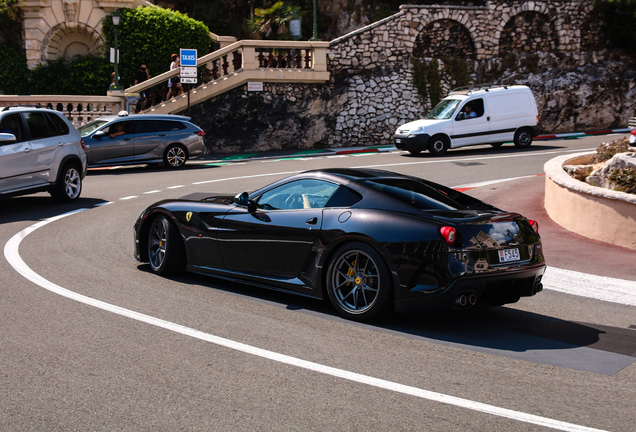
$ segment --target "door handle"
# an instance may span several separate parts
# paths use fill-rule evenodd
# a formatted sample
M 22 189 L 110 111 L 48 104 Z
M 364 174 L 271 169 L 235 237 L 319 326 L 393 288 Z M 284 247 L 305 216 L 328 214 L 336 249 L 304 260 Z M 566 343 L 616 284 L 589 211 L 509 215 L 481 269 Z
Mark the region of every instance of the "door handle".
M 131 138 L 124 138 L 123 140 L 127 141 L 131 140 Z
M 490 117 L 488 115 L 487 120 L 488 121 L 490 121 Z
M 318 221 L 318 218 L 316 217 L 309 219 L 305 222 L 308 224 L 312 225 L 316 225 Z
M 27 148 L 29 147 L 26 148 L 22 151 L 25 153 L 29 153 L 31 152 L 31 148 Z

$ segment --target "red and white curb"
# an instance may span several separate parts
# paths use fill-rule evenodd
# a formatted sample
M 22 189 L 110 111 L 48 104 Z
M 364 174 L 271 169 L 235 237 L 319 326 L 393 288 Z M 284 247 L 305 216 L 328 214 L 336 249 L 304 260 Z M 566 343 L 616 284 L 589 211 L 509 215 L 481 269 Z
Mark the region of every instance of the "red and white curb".
M 533 140 L 549 140 L 553 139 L 574 138 L 588 136 L 605 135 L 615 133 L 630 133 L 632 129 L 626 128 L 619 129 L 613 129 L 594 131 L 573 133 L 553 134 L 536 136 Z

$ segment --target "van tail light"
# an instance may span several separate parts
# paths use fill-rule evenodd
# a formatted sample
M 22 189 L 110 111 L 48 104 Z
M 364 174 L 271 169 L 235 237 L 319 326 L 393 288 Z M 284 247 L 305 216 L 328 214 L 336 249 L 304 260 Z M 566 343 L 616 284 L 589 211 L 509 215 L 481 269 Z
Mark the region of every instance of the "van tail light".
M 86 146 L 85 147 L 85 143 L 83 138 L 81 138 L 80 143 L 81 143 L 81 147 L 85 150 Z
M 536 119 L 536 123 L 538 126 L 539 122 L 539 117 L 537 114 Z
M 635 129 L 631 131 L 631 135 L 632 135 L 636 136 L 636 129 Z
M 452 246 L 455 242 L 457 238 L 457 233 L 455 228 L 447 226 L 444 226 L 440 228 L 440 232 L 442 236 L 447 243 Z
M 539 233 L 539 226 L 537 221 L 533 220 L 528 220 L 529 223 L 537 234 Z
M 203 137 L 205 133 L 204 132 L 203 130 L 199 130 L 201 131 L 196 131 L 195 134 L 199 136 Z

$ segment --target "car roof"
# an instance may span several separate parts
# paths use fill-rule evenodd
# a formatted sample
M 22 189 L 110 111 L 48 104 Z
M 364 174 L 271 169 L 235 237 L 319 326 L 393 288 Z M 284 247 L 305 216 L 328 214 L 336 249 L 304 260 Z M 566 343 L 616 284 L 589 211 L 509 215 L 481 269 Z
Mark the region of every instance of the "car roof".
M 165 114 L 130 114 L 128 115 L 113 115 L 100 117 L 95 120 L 108 122 L 119 119 L 134 119 L 155 120 L 159 119 L 163 120 L 184 121 L 190 121 L 191 118 L 186 116 Z
M 61 112 L 41 105 L 12 105 L 8 106 L 0 107 L 0 114 L 3 114 L 7 112 L 16 112 L 33 111 L 34 109 L 57 113 L 62 114 Z

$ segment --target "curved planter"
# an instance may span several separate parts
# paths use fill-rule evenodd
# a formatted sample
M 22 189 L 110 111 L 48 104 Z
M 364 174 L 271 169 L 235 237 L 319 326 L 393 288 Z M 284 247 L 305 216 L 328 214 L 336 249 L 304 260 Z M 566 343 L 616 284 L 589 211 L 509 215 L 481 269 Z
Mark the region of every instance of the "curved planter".
M 571 165 L 584 164 L 590 161 L 594 153 L 581 153 L 577 154 L 561 156 L 550 160 L 543 166 L 546 174 L 545 199 L 545 208 L 549 216 L 558 224 L 571 231 L 587 237 L 636 250 L 636 195 L 606 189 L 589 185 L 573 178 L 564 171 L 563 165 Z

